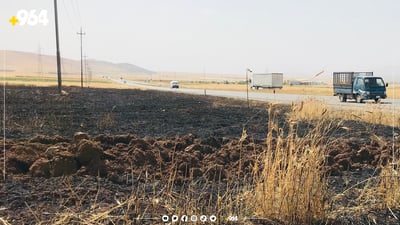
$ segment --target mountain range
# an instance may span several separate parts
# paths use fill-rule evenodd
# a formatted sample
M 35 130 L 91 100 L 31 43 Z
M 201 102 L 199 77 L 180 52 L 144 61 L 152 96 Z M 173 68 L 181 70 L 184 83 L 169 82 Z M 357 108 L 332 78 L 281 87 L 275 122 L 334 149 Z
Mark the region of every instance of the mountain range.
M 56 56 L 50 55 L 44 55 L 35 53 L 16 51 L 5 50 L 0 50 L 0 71 L 6 70 L 8 72 L 12 72 L 18 74 L 53 74 L 57 73 L 56 60 Z M 97 75 L 136 75 L 153 74 L 154 72 L 138 66 L 128 63 L 115 63 L 93 59 L 88 59 L 83 62 L 83 67 L 87 72 L 91 72 Z M 61 69 L 63 74 L 68 75 L 75 75 L 80 74 L 81 64 L 80 60 L 76 60 L 64 58 L 61 58 Z M 4 63 L 5 58 L 5 64 Z

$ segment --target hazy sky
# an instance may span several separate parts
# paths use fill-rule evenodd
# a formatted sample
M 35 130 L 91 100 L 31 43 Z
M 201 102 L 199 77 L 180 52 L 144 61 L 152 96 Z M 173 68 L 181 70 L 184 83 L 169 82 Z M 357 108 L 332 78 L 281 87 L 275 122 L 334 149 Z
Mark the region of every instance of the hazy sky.
M 80 59 L 80 49 L 78 32 L 81 25 L 86 33 L 84 37 L 84 53 L 91 58 L 116 62 L 128 62 L 154 71 L 167 71 L 234 74 L 244 74 L 246 68 L 250 68 L 255 72 L 280 72 L 306 77 L 310 77 L 322 70 L 329 71 L 350 71 L 354 70 L 373 71 L 382 75 L 392 77 L 400 71 L 400 1 L 396 0 L 236 0 L 112 0 L 58 0 L 61 49 L 62 57 Z M 19 0 L 7 1 L 3 0 L 0 10 L 0 49 L 38 52 L 39 44 L 44 54 L 55 55 L 54 13 L 53 0 Z M 47 10 L 50 22 L 47 26 L 11 26 L 8 20 L 21 9 Z M 331 77 L 329 73 L 323 75 Z

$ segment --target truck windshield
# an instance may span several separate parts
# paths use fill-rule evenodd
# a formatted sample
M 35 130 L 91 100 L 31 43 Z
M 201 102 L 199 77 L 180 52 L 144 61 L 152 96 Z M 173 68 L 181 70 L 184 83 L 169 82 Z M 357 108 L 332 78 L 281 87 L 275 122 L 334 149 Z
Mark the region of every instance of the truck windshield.
M 364 83 L 365 81 L 365 86 L 368 87 L 373 88 L 380 87 L 384 87 L 385 85 L 382 79 L 380 78 L 365 78 Z

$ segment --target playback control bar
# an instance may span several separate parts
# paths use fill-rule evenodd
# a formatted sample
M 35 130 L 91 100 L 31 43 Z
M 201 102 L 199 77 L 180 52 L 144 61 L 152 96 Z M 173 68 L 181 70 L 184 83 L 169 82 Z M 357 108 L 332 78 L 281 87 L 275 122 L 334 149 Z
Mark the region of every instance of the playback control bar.
M 173 215 L 171 216 L 167 215 L 163 215 L 161 219 L 162 219 L 162 222 L 167 223 L 172 223 L 188 222 L 188 223 L 192 222 L 211 223 L 209 224 L 217 223 L 218 218 L 214 215 L 206 216 L 208 215 L 199 215 L 201 216 L 195 215 L 180 215 L 182 216 L 177 215 Z M 226 221 L 235 222 L 239 221 L 237 216 L 230 216 L 226 218 Z
M 176 215 L 169 216 L 167 215 L 163 215 L 162 218 L 162 222 L 166 223 L 170 222 L 174 223 L 183 222 L 209 222 L 213 223 L 217 222 L 217 217 L 214 215 L 209 216 L 205 215 L 198 216 L 196 215 L 184 215 L 180 216 Z

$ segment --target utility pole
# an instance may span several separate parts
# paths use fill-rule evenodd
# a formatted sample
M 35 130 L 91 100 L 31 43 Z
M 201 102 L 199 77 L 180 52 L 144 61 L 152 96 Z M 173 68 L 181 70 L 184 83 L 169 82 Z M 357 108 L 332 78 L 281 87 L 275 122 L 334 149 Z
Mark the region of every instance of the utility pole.
M 246 89 L 247 87 L 246 92 L 248 108 L 250 108 L 249 99 L 249 89 L 248 91 L 249 85 L 248 72 L 252 73 L 251 72 L 253 71 L 247 68 L 246 71 Z
M 81 26 L 80 30 L 81 31 L 76 34 L 80 35 L 81 49 L 81 88 L 83 88 L 83 60 L 82 45 L 82 36 L 86 34 L 82 32 L 82 28 Z
M 62 90 L 62 86 L 61 71 L 61 63 L 60 56 L 59 41 L 58 24 L 57 4 L 57 0 L 54 0 L 55 18 L 55 22 L 56 40 L 56 44 L 57 64 L 57 68 L 58 86 L 58 91 L 61 95 Z

